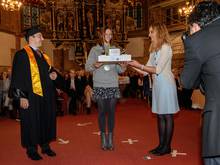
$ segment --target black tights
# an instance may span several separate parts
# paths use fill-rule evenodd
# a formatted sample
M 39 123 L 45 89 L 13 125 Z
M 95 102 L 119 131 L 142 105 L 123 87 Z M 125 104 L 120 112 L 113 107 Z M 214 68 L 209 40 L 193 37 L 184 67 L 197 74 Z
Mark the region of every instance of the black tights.
M 99 99 L 97 100 L 98 108 L 98 118 L 99 128 L 101 132 L 106 132 L 106 113 L 108 113 L 108 132 L 111 132 L 112 133 L 114 128 L 115 120 L 115 111 L 117 100 L 116 98 L 113 98 L 109 99 Z
M 171 147 L 172 135 L 173 137 L 174 124 L 173 115 L 171 114 L 163 114 L 161 115 L 157 115 L 158 121 L 158 127 L 159 141 L 159 145 L 158 147 L 162 150 L 170 149 Z

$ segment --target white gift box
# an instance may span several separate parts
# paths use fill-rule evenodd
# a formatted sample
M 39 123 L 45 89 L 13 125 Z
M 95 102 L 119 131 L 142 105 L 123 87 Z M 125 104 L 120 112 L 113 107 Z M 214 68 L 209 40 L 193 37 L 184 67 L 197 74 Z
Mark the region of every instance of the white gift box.
M 131 55 L 123 54 L 122 55 L 118 55 L 110 56 L 102 55 L 98 56 L 98 62 L 120 62 L 127 61 L 131 61 Z
M 121 54 L 120 51 L 120 49 L 116 48 L 112 49 L 109 49 L 109 56 L 116 56 Z
M 109 49 L 109 55 L 102 55 L 98 56 L 98 62 L 120 62 L 127 61 L 131 61 L 131 55 L 125 54 L 120 54 L 120 49 Z

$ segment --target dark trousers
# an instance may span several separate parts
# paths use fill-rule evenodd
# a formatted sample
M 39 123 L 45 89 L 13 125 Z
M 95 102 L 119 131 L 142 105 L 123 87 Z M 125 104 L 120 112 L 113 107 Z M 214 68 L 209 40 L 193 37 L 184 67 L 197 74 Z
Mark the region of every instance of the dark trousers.
M 183 104 L 184 108 L 189 109 L 191 109 L 192 103 L 191 97 L 192 95 L 193 90 L 191 89 L 184 89 L 183 87 L 182 92 L 182 96 Z
M 112 133 L 114 129 L 115 121 L 115 111 L 117 100 L 116 98 L 113 98 L 109 99 L 99 99 L 97 100 L 98 110 L 98 119 L 99 127 L 101 132 L 106 132 L 106 118 L 108 118 L 108 132 L 110 132 Z
M 204 165 L 220 165 L 220 157 L 215 157 L 213 158 L 204 158 Z
M 76 114 L 76 92 L 74 90 L 70 90 L 68 94 L 69 95 L 71 99 L 69 105 L 69 114 Z

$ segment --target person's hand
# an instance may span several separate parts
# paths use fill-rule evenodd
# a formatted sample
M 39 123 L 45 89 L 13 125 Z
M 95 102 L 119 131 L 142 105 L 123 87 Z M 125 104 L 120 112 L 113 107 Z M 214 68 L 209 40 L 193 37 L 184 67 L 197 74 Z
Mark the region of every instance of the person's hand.
M 49 75 L 51 80 L 55 80 L 57 77 L 57 73 L 55 72 L 51 72 Z
M 20 98 L 20 107 L 23 109 L 28 109 L 29 105 L 29 103 L 28 99 L 24 98 Z
M 126 68 L 128 64 L 128 62 L 124 61 L 126 62 L 121 62 L 117 63 L 123 68 Z
M 131 60 L 133 61 L 128 62 L 128 65 L 132 66 L 136 68 L 140 68 L 141 66 L 141 64 L 135 60 Z
M 90 85 L 87 85 L 85 88 L 85 92 L 92 91 L 92 87 L 91 89 Z
M 98 68 L 102 66 L 104 64 L 100 62 L 97 62 L 93 64 L 95 68 Z
M 56 90 L 59 96 L 62 92 L 60 89 L 56 89 Z

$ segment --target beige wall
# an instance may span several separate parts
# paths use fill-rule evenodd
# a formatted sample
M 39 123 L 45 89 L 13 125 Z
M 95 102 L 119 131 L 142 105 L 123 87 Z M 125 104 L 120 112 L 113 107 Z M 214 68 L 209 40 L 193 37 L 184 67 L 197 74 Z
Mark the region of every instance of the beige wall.
M 1 32 L 0 33 L 0 66 L 11 66 L 11 51 L 16 48 L 16 44 L 14 43 L 16 43 L 15 36 L 13 35 Z

